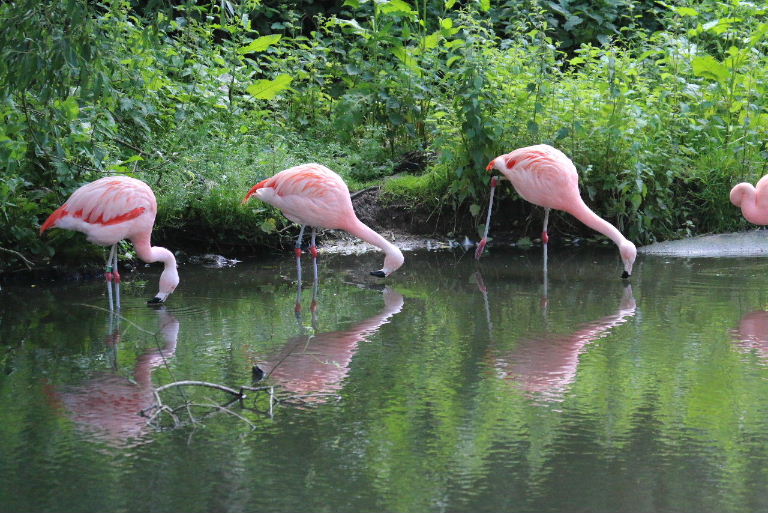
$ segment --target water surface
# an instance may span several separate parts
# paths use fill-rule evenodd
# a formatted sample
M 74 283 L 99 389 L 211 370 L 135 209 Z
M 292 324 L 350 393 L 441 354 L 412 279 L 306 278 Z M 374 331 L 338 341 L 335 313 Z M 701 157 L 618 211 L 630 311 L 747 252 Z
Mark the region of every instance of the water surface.
M 406 266 L 384 281 L 366 274 L 380 267 L 381 254 L 346 256 L 321 255 L 318 294 L 313 305 L 310 260 L 306 257 L 300 309 L 296 308 L 297 288 L 293 258 L 252 261 L 224 269 L 183 266 L 180 286 L 163 309 L 151 309 L 143 303 L 155 292 L 159 268 L 143 268 L 124 277 L 122 318 L 110 317 L 101 281 L 5 287 L 0 296 L 0 511 L 765 511 L 768 504 L 768 260 L 757 258 L 686 259 L 640 256 L 629 287 L 620 280 L 621 266 L 614 248 L 551 248 L 545 284 L 541 248 L 489 252 L 479 265 L 463 250 L 406 254 Z M 181 380 L 199 380 L 230 386 L 271 386 L 282 402 L 271 406 L 267 391 L 256 391 L 223 411 L 178 413 L 178 426 L 165 414 L 151 424 L 135 413 L 155 405 L 153 387 Z M 226 394 L 197 387 L 178 387 L 161 392 L 164 403 L 225 404 Z M 253 381 L 254 365 L 264 374 L 262 381 Z

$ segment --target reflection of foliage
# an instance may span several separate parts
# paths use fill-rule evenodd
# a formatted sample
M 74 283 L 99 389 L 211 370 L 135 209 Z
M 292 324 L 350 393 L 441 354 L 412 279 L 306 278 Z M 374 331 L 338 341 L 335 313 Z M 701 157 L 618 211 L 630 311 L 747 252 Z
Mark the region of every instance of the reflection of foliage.
M 102 339 L 107 325 L 92 310 L 66 304 L 74 292 L 64 289 L 42 294 L 18 291 L 13 309 L 5 302 L 0 313 L 0 340 L 14 347 L 5 357 L 12 374 L 0 377 L 0 453 L 24 450 L 24 460 L 4 463 L 4 485 L 36 490 L 20 467 L 28 465 L 46 479 L 51 473 L 50 453 L 65 453 L 57 463 L 73 469 L 85 463 L 111 469 L 89 477 L 105 497 L 88 497 L 92 504 L 120 503 L 137 510 L 146 503 L 135 491 L 151 479 L 166 501 L 249 505 L 282 504 L 287 509 L 427 511 L 442 503 L 452 510 L 540 510 L 544 509 L 621 510 L 624 499 L 638 505 L 653 498 L 670 510 L 747 510 L 768 481 L 761 463 L 765 461 L 766 364 L 734 350 L 730 333 L 746 310 L 768 303 L 761 263 L 746 261 L 642 261 L 632 281 L 639 313 L 581 352 L 577 377 L 559 403 L 530 399 L 514 382 L 499 376 L 492 355 L 514 351 L 524 338 L 566 333 L 615 311 L 622 294 L 614 250 L 581 252 L 562 249 L 550 256 L 549 304 L 545 313 L 541 306 L 541 263 L 536 248 L 526 253 L 488 256 L 482 270 L 488 290 L 492 330 L 486 320 L 483 299 L 472 278 L 476 264 L 458 253 L 435 253 L 409 259 L 408 274 L 390 283 L 407 297 L 402 311 L 358 348 L 339 394 L 342 399 L 305 409 L 280 408 L 272 419 L 231 406 L 256 427 L 223 415 L 206 419 L 206 430 L 161 431 L 128 456 L 99 453 L 75 435 L 72 425 L 46 407 L 42 375 L 50 384 L 77 383 L 104 364 Z M 187 269 L 187 279 L 167 307 L 180 319 L 179 344 L 168 369 L 158 369 L 153 378 L 158 385 L 189 378 L 234 385 L 249 382 L 253 355 L 272 353 L 305 328 L 296 323 L 293 261 L 215 271 Z M 343 329 L 381 310 L 380 293 L 349 285 L 363 280 L 345 274 L 381 256 L 346 257 L 339 266 L 335 256 L 322 256 L 319 325 L 321 331 Z M 124 370 L 155 341 L 128 325 L 117 356 Z M 154 311 L 130 308 L 132 320 L 141 327 L 155 326 Z M 77 472 L 59 473 L 58 480 L 44 482 L 54 490 L 78 482 Z M 17 509 L 38 509 L 33 494 L 24 494 Z M 258 495 L 239 484 L 259 481 Z M 690 481 L 718 484 L 705 491 Z M 65 493 L 59 506 L 75 504 Z M 17 308 L 34 301 L 35 309 Z

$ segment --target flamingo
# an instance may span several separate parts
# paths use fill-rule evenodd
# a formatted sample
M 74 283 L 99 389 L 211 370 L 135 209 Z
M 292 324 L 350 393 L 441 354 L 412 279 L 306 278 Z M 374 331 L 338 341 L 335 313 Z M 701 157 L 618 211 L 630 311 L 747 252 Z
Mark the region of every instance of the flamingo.
M 336 229 L 344 230 L 381 249 L 385 254 L 383 269 L 369 273 L 378 277 L 386 277 L 403 265 L 404 258 L 400 249 L 356 218 L 348 188 L 340 176 L 325 166 L 315 163 L 309 163 L 286 169 L 260 182 L 252 187 L 243 200 L 245 204 L 253 196 L 280 209 L 287 218 L 302 226 L 295 245 L 297 263 L 300 269 L 301 244 L 306 226 L 312 226 L 310 251 L 315 261 L 318 254 L 315 242 L 317 228 Z
M 172 252 L 165 248 L 151 245 L 150 240 L 157 209 L 156 199 L 150 187 L 140 180 L 125 176 L 112 176 L 102 178 L 82 186 L 73 193 L 65 203 L 50 215 L 40 228 L 40 234 L 51 228 L 61 228 L 85 233 L 89 242 L 104 246 L 112 246 L 107 260 L 105 277 L 107 281 L 110 309 L 113 309 L 111 283 L 115 284 L 117 309 L 120 309 L 119 291 L 120 275 L 118 271 L 117 244 L 120 240 L 127 239 L 131 240 L 140 259 L 147 263 L 161 262 L 165 265 L 159 281 L 159 292 L 147 303 L 152 304 L 163 303 L 179 284 L 176 260 Z
M 756 188 L 749 183 L 743 182 L 734 186 L 730 192 L 730 201 L 736 206 L 741 208 L 744 218 L 750 222 L 757 225 L 764 225 L 768 224 L 768 175 L 764 175 L 757 183 Z
M 558 209 L 569 213 L 591 228 L 607 236 L 617 245 L 624 267 L 622 278 L 630 278 L 637 251 L 635 245 L 621 234 L 618 229 L 594 213 L 583 201 L 579 192 L 577 171 L 571 160 L 559 150 L 546 144 L 541 144 L 517 149 L 510 153 L 496 157 L 487 166 L 486 171 L 499 170 L 511 182 L 518 194 L 531 203 L 544 207 L 545 213 L 542 235 L 542 241 L 546 245 L 549 239 L 547 232 L 548 217 L 550 209 Z M 493 177 L 491 181 L 491 193 L 484 235 L 476 250 L 475 257 L 479 259 L 486 245 L 490 222 L 494 191 L 500 178 Z

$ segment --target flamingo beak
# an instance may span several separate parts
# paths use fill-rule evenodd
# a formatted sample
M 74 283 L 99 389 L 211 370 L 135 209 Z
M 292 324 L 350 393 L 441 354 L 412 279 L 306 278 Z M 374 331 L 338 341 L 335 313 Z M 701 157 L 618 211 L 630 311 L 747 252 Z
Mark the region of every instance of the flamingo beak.
M 630 275 L 626 270 L 622 272 L 621 278 L 624 279 L 629 279 L 630 277 Z
M 383 270 L 377 270 L 379 271 L 374 271 L 370 272 L 370 275 L 382 278 L 386 277 L 386 275 Z
M 161 298 L 156 296 L 149 300 L 147 302 L 148 305 L 160 305 L 164 302 Z
M 492 160 L 486 167 L 486 171 L 492 171 L 494 167 L 494 164 L 495 160 Z

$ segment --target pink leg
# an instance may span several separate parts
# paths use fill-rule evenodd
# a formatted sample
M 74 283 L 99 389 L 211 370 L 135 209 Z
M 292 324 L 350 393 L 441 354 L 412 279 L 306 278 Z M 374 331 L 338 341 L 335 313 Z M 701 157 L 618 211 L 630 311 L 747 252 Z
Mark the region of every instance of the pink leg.
M 548 219 L 550 210 L 549 208 L 545 208 L 545 215 L 543 229 L 541 236 L 541 237 L 543 244 L 547 244 L 549 240 L 548 231 L 547 233 Z

